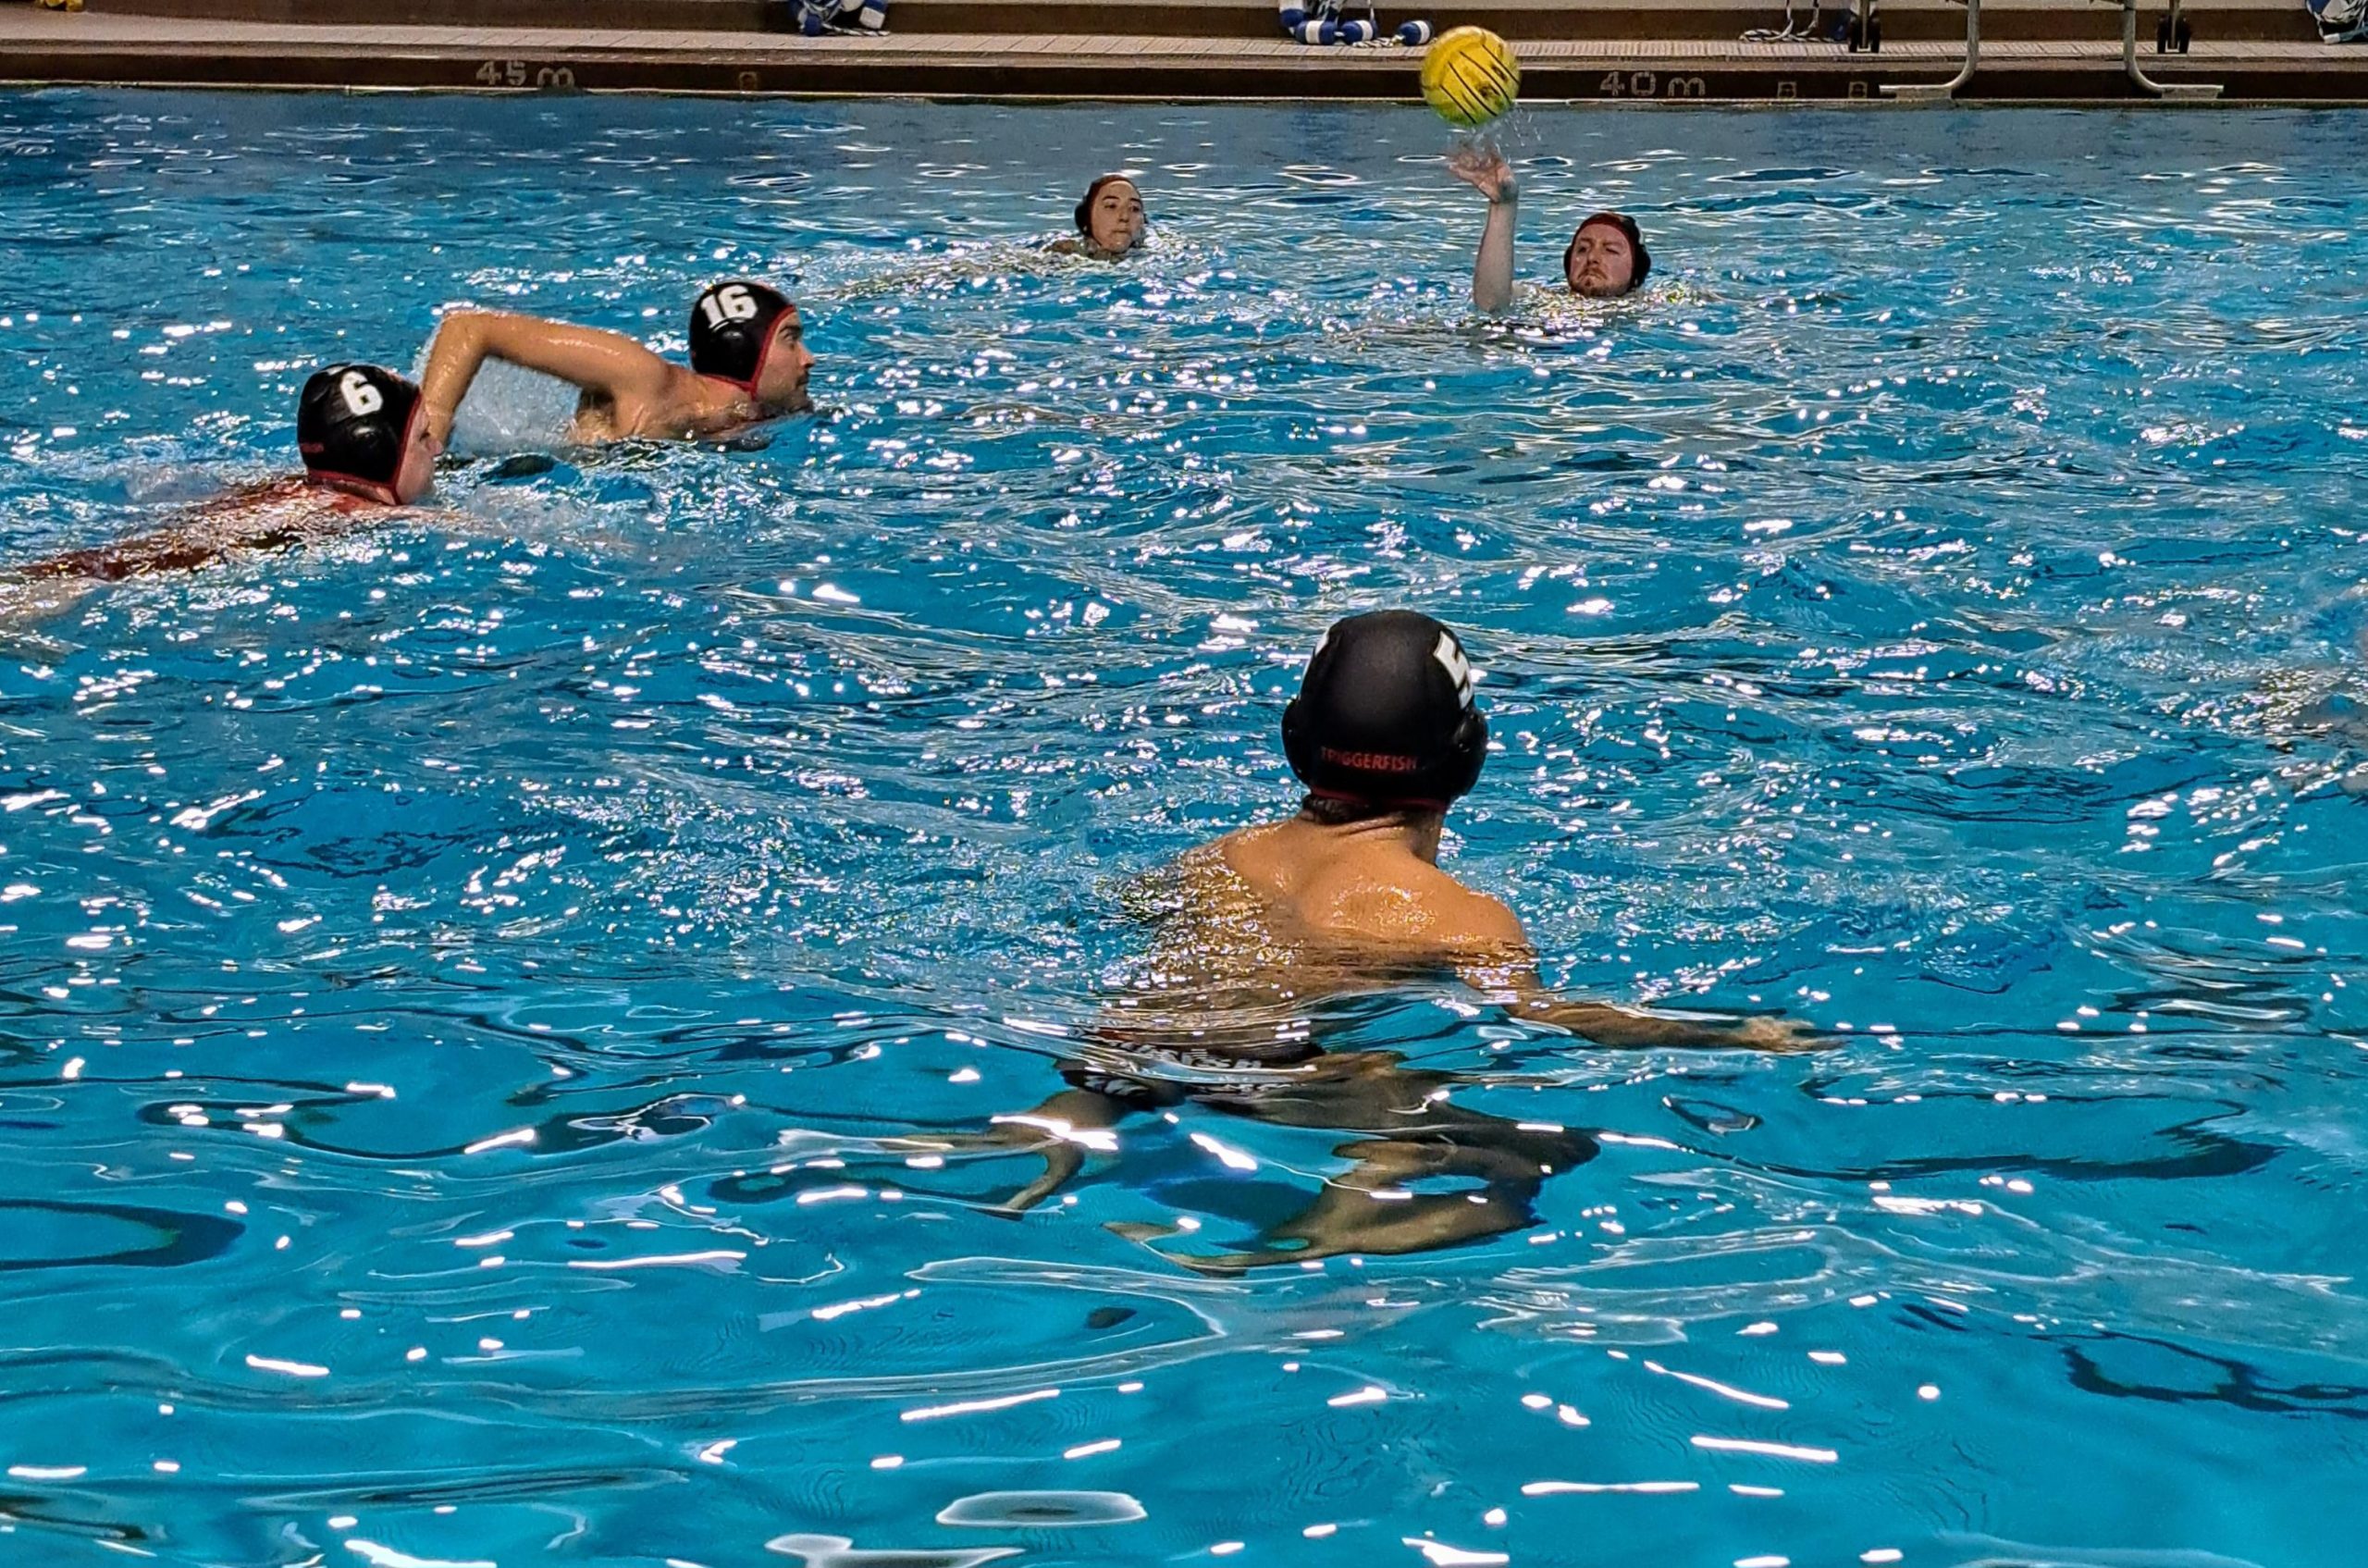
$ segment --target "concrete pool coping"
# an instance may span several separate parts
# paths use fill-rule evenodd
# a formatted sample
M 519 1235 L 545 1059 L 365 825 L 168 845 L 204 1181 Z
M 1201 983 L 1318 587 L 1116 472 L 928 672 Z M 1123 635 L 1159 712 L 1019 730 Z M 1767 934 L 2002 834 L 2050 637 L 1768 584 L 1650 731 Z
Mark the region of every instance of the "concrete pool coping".
M 906 31 L 808 39 L 792 32 L 742 30 L 365 25 L 91 12 L 73 14 L 0 5 L 0 81 L 10 83 L 520 93 L 623 92 L 989 98 L 1412 101 L 1415 55 L 1404 49 L 1305 48 L 1284 40 L 1108 32 L 1007 35 Z M 1854 54 L 1836 44 L 1674 39 L 1547 39 L 1523 41 L 1523 100 L 1617 104 L 1882 103 L 1886 84 L 1945 81 L 1962 61 L 1963 42 L 1894 41 L 1877 54 Z M 2283 40 L 2199 38 L 2189 55 L 2140 52 L 2140 67 L 2167 83 L 2221 83 L 2224 103 L 2368 104 L 2368 52 Z M 2151 104 L 2124 76 L 2117 43 L 2098 40 L 2007 40 L 1983 43 L 1980 71 L 1961 102 Z

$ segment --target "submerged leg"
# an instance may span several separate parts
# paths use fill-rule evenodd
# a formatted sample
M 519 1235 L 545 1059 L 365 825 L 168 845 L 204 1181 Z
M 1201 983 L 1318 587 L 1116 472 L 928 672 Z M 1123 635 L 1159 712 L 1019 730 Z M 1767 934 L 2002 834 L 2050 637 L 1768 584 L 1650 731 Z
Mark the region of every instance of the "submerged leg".
M 1592 1160 L 1597 1145 L 1583 1133 L 1533 1128 L 1454 1106 L 1447 1099 L 1448 1081 L 1438 1074 L 1400 1071 L 1387 1057 L 1338 1061 L 1328 1075 L 1294 1085 L 1290 1092 L 1228 1107 L 1269 1124 L 1374 1133 L 1338 1145 L 1332 1152 L 1351 1164 L 1303 1209 L 1263 1231 L 1257 1251 L 1205 1256 L 1177 1255 L 1177 1261 L 1205 1271 L 1227 1272 L 1353 1253 L 1392 1255 L 1458 1246 L 1535 1225 L 1534 1202 L 1549 1176 Z M 1466 1184 L 1446 1191 L 1410 1191 L 1416 1181 L 1460 1179 Z M 1144 1242 L 1173 1232 L 1131 1226 L 1119 1232 Z
M 1082 1169 L 1084 1152 L 1105 1142 L 1093 1135 L 1109 1133 L 1131 1108 L 1108 1095 L 1091 1090 L 1072 1088 L 1062 1090 L 1030 1111 L 997 1116 L 989 1131 L 940 1134 L 919 1134 L 882 1140 L 889 1147 L 918 1151 L 957 1153 L 1036 1153 L 1045 1160 L 1045 1172 L 989 1208 L 991 1212 L 1017 1215 L 1030 1209 L 1059 1191 Z

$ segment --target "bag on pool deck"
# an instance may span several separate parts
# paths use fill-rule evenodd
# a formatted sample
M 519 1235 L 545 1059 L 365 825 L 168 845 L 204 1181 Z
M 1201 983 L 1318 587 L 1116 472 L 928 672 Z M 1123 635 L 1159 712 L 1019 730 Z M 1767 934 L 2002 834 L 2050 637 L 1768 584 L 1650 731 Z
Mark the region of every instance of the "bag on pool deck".
M 2329 43 L 2368 43 L 2368 0 L 2304 0 L 2318 27 L 2322 42 Z
M 1385 43 L 1416 48 L 1431 42 L 1432 29 L 1428 21 L 1412 20 L 1400 25 L 1391 36 L 1384 37 L 1370 0 L 1364 5 L 1365 16 L 1360 19 L 1343 18 L 1344 0 L 1277 0 L 1278 19 L 1285 34 L 1304 44 L 1316 45 Z
M 800 32 L 810 38 L 829 31 L 883 31 L 887 12 L 887 0 L 793 0 Z

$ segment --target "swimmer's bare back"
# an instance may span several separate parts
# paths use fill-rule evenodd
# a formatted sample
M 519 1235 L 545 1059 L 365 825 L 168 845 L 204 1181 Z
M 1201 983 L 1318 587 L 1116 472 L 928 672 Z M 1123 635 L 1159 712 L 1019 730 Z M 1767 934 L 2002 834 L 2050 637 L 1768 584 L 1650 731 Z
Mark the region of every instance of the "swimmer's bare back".
M 55 614 L 94 587 L 143 576 L 202 569 L 238 552 L 277 549 L 343 536 L 393 512 L 389 504 L 292 478 L 242 487 L 183 510 L 169 527 L 104 545 L 61 553 L 0 574 L 0 620 L 20 621 Z
M 339 535 L 391 509 L 383 503 L 291 478 L 244 487 L 192 505 L 169 528 L 112 543 L 54 556 L 18 569 L 16 575 L 26 578 L 84 577 L 108 583 L 157 573 L 191 570 L 214 563 L 234 549 L 272 549 Z
M 570 437 L 587 444 L 635 438 L 677 439 L 725 436 L 768 416 L 769 411 L 740 388 L 668 361 L 628 337 L 599 329 L 507 313 L 457 311 L 447 315 L 431 346 L 421 381 L 431 430 L 439 441 L 448 439 L 455 413 L 486 358 L 495 358 L 569 382 L 582 391 Z
M 1177 863 L 1197 929 L 1168 933 L 1221 964 L 1255 965 L 1292 968 L 1300 995 L 1350 983 L 1350 976 L 1426 967 L 1453 969 L 1471 985 L 1522 1016 L 1613 1047 L 1800 1049 L 1818 1043 L 1801 1026 L 1781 1019 L 1671 1017 L 1548 994 L 1538 977 L 1534 951 L 1516 914 L 1499 899 L 1466 887 L 1435 864 L 1437 820 L 1391 814 L 1343 824 L 1301 816 L 1245 829 L 1189 853 Z

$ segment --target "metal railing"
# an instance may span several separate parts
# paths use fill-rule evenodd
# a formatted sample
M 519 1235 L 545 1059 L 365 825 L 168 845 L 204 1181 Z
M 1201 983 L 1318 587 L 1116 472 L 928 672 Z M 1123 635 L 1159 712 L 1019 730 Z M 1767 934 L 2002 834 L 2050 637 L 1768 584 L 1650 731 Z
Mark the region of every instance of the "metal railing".
M 2122 0 L 2122 64 L 2129 81 L 2152 98 L 2167 102 L 2209 101 L 2219 97 L 2223 90 L 2219 84 L 2161 82 L 2148 76 L 2138 62 L 2137 0 Z M 1959 71 L 1946 82 L 1881 85 L 1881 93 L 1901 102 L 1925 102 L 1951 100 L 1971 81 L 1980 65 L 1980 0 L 1965 0 L 1967 16 L 1966 50 Z M 1857 0 L 1850 30 L 1851 49 L 1879 50 L 1881 35 L 1875 0 Z M 2187 52 L 2189 31 L 2181 12 L 2182 0 L 2169 0 L 2167 12 L 2156 32 L 2157 52 Z

